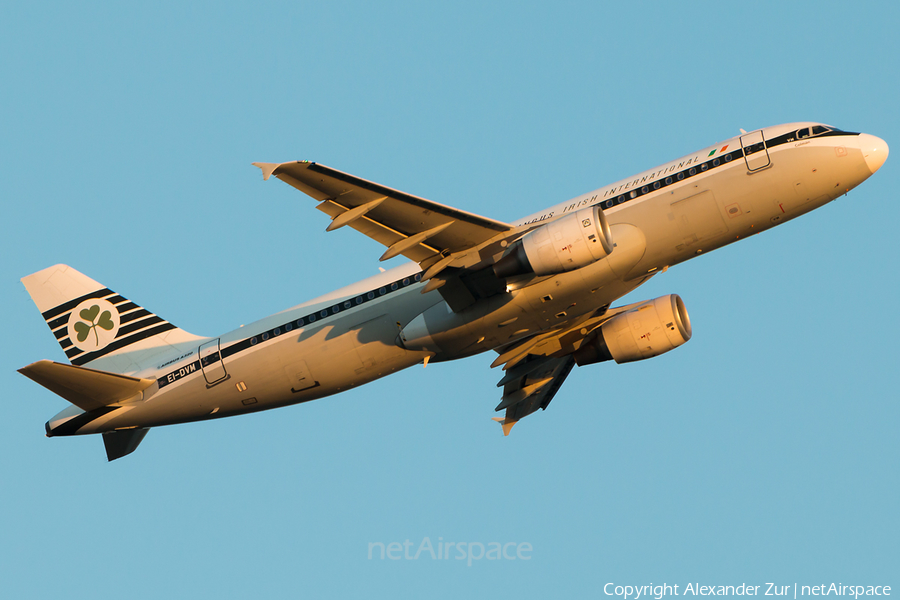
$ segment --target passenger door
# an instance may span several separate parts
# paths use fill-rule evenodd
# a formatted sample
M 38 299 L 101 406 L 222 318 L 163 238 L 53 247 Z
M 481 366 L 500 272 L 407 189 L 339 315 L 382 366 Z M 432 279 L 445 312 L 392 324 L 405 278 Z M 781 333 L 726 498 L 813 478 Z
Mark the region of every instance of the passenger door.
M 770 165 L 770 160 L 762 129 L 742 136 L 740 138 L 746 164 L 749 171 L 754 172 L 762 169 Z
M 205 343 L 199 347 L 199 352 L 201 367 L 205 378 L 208 384 L 213 384 L 223 380 L 227 375 L 221 355 L 219 344 L 219 338 Z

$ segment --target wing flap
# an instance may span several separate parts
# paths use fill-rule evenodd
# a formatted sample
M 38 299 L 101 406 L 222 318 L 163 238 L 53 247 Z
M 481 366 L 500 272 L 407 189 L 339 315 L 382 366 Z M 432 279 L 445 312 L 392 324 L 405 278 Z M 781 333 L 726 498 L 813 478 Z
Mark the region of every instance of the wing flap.
M 496 410 L 506 409 L 505 417 L 499 421 L 503 427 L 504 435 L 508 435 L 513 425 L 521 419 L 540 409 L 545 409 L 552 400 L 575 364 L 574 358 L 570 355 L 559 358 L 533 358 L 516 369 L 522 369 L 523 374 L 504 384 L 504 396 Z M 538 364 L 529 366 L 530 361 Z

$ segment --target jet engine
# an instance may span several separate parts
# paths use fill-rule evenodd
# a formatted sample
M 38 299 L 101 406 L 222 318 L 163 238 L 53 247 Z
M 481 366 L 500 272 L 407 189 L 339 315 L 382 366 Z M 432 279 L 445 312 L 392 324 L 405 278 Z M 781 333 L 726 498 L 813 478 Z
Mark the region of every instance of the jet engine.
M 620 363 L 630 362 L 654 357 L 669 351 L 685 343 L 691 338 L 692 332 L 689 317 L 682 299 L 676 293 L 657 298 L 629 311 L 615 316 L 605 322 L 591 334 L 574 354 L 575 361 L 580 366 L 610 360 Z
M 561 273 L 584 267 L 609 255 L 613 249 L 613 240 L 608 223 L 599 205 L 585 208 L 541 226 L 530 232 L 514 243 L 509 252 L 500 259 L 493 267 L 497 277 L 502 278 L 531 273 L 541 276 Z

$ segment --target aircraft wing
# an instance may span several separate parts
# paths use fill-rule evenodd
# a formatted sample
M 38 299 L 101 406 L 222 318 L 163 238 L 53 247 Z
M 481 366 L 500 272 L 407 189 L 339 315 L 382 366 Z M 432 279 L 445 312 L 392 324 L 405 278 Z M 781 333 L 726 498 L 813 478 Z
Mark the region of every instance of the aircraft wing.
M 503 370 L 508 371 L 524 360 L 534 357 L 562 357 L 574 353 L 586 338 L 606 321 L 619 314 L 635 309 L 649 302 L 644 301 L 613 308 L 602 307 L 593 312 L 568 321 L 558 327 L 523 339 L 508 345 L 495 348 L 499 355 L 491 364 L 491 368 L 504 365 Z
M 640 302 L 610 309 L 602 307 L 593 313 L 574 319 L 555 329 L 540 333 L 496 350 L 500 354 L 490 367 L 504 365 L 505 376 L 496 384 L 503 389 L 503 396 L 495 411 L 506 409 L 505 418 L 495 418 L 503 427 L 504 435 L 508 435 L 513 425 L 522 418 L 540 409 L 546 409 L 575 364 L 574 353 L 594 331 L 610 318 L 641 306 L 647 302 Z
M 452 263 L 454 257 L 485 244 L 495 238 L 505 238 L 514 228 L 510 225 L 453 208 L 380 185 L 313 162 L 297 161 L 282 163 L 252 163 L 261 169 L 266 180 L 272 175 L 319 201 L 317 208 L 333 218 L 328 231 L 347 225 L 387 247 L 381 261 L 400 255 L 420 263 L 425 269 L 443 263 L 425 279 Z

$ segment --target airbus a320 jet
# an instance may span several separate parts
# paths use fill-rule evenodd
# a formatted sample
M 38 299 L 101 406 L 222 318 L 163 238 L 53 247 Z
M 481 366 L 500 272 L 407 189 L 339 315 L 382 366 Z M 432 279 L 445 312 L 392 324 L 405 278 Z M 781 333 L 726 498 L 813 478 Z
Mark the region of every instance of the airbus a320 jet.
M 66 265 L 56 265 L 21 279 L 69 361 L 38 360 L 19 371 L 72 404 L 45 423 L 47 437 L 101 433 L 109 461 L 133 452 L 151 427 L 231 416 L 305 402 L 338 393 L 417 364 L 452 360 L 490 351 L 497 353 L 491 367 L 503 367 L 501 400 L 495 409 L 505 435 L 520 419 L 549 405 L 572 368 L 611 360 L 620 363 L 649 359 L 676 348 L 691 339 L 692 329 L 686 306 L 676 294 L 618 307 L 611 304 L 669 267 L 768 229 L 824 205 L 859 185 L 881 167 L 888 155 L 888 144 L 873 135 L 844 131 L 818 123 L 790 123 L 742 134 L 507 224 L 414 196 L 312 162 L 254 163 L 267 181 L 272 175 L 318 201 L 317 208 L 331 218 L 327 231 L 349 226 L 386 247 L 381 260 L 401 255 L 412 261 L 217 337 L 201 337 L 187 332 Z

